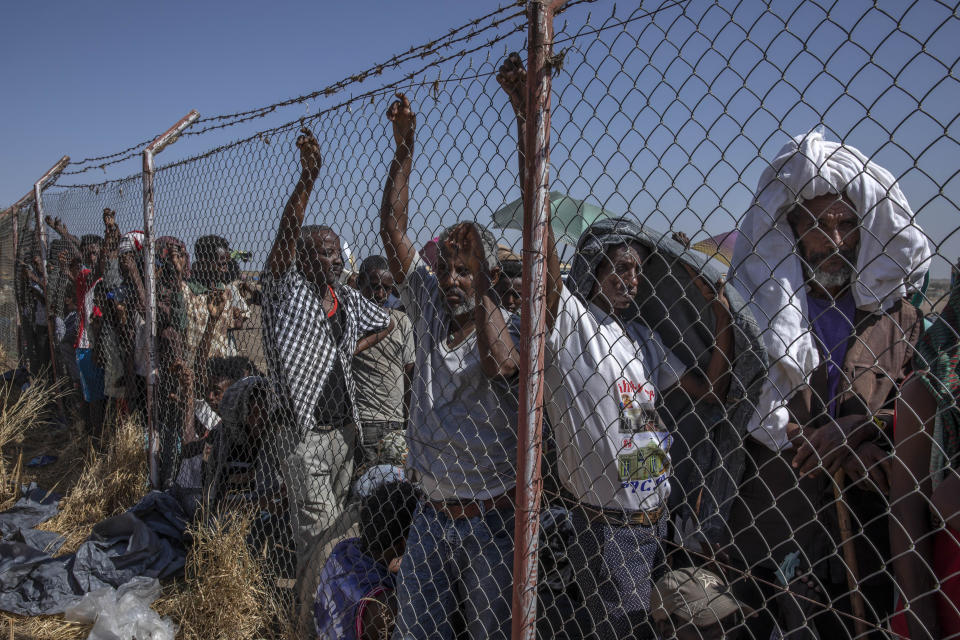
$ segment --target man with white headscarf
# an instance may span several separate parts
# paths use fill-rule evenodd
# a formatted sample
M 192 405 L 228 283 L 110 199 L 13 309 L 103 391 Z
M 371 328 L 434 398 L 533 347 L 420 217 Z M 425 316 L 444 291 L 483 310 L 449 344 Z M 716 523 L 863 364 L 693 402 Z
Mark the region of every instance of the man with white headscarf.
M 894 177 L 854 148 L 825 140 L 819 131 L 790 140 L 762 174 L 754 200 L 743 221 L 734 255 L 731 281 L 750 302 L 769 354 L 769 375 L 749 427 L 748 464 L 731 519 L 737 553 L 753 575 L 790 585 L 791 590 L 821 600 L 823 607 L 782 595 L 774 601 L 783 633 L 802 627 L 823 637 L 845 637 L 851 619 L 824 612 L 828 608 L 849 612 L 847 576 L 839 546 L 840 536 L 832 477 L 842 471 L 849 481 L 842 497 L 853 513 L 855 547 L 869 621 L 881 621 L 893 602 L 893 586 L 883 569 L 889 554 L 885 493 L 894 397 L 910 370 L 913 347 L 921 330 L 921 316 L 905 297 L 922 284 L 932 251 Z M 777 592 L 753 584 L 751 596 L 761 605 Z M 761 614 L 751 625 L 761 636 L 775 621 Z

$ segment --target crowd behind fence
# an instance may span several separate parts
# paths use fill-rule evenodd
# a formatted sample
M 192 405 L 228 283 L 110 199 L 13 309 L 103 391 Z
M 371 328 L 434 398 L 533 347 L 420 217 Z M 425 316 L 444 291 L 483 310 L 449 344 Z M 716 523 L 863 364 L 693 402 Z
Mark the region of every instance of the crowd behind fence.
M 27 197 L 0 218 L 0 343 L 10 364 L 70 380 L 74 393 L 65 406 L 98 442 L 126 415 L 143 423 L 153 487 L 173 494 L 188 517 L 206 517 L 220 509 L 247 509 L 257 514 L 249 545 L 268 557 L 272 581 L 303 633 L 323 637 L 500 638 L 513 637 L 755 638 L 960 637 L 958 513 L 960 299 L 954 267 L 958 259 L 957 6 L 941 2 L 718 2 L 621 5 L 584 1 L 503 7 L 441 38 L 320 91 L 262 109 L 182 121 L 182 138 L 218 143 L 144 174 L 81 184 L 83 176 L 139 156 L 141 147 L 69 164 L 38 202 Z M 45 271 L 39 225 L 49 227 Z M 226 144 L 212 136 L 244 133 Z

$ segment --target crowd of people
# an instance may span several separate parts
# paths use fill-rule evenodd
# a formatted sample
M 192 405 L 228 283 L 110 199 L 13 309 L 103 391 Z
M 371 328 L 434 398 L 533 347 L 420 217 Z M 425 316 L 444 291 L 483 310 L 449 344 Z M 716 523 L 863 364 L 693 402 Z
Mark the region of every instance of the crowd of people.
M 960 287 L 952 287 L 943 312 L 926 320 L 916 304 L 933 252 L 894 177 L 856 150 L 814 132 L 791 139 L 767 165 L 739 232 L 729 271 L 723 275 L 707 257 L 630 217 L 598 220 L 584 232 L 566 269 L 551 230 L 545 244 L 544 491 L 540 561 L 540 637 L 741 638 L 947 637 L 960 631 L 955 565 L 960 557 L 956 456 L 960 448 Z M 149 371 L 142 232 L 118 230 L 113 210 L 103 211 L 104 235 L 75 238 L 59 218 L 46 221 L 59 237 L 50 243 L 46 281 L 38 257 L 21 265 L 19 298 L 30 370 L 37 372 L 54 362 L 75 385 L 73 404 L 94 439 L 120 416 L 144 411 L 148 379 L 153 381 L 160 482 L 193 514 L 216 508 L 251 508 L 260 513 L 259 542 L 272 541 L 276 565 L 311 588 L 299 592 L 321 638 L 508 638 L 512 616 L 522 261 L 481 224 L 465 217 L 441 231 L 431 252 L 416 249 L 409 222 L 417 125 L 415 107 L 400 93 L 385 114 L 394 142 L 379 213 L 383 255 L 370 255 L 349 275 L 335 227 L 304 223 L 309 200 L 323 166 L 319 143 L 305 128 L 296 142 L 301 167 L 258 283 L 241 276 L 237 251 L 221 236 L 204 236 L 189 250 L 177 237 L 156 238 L 156 363 Z M 516 116 L 518 183 L 525 199 L 526 76 L 520 58 L 512 53 L 496 76 Z M 265 372 L 243 354 L 233 334 L 251 318 L 251 306 L 260 307 Z M 353 509 L 359 514 L 355 536 L 334 540 L 320 567 L 311 560 Z

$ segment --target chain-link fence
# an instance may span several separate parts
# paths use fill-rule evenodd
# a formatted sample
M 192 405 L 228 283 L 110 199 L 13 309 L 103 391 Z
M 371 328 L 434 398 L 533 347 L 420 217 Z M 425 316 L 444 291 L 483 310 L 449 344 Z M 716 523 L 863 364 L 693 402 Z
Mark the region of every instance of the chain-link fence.
M 15 280 L 14 276 L 17 262 L 17 228 L 22 222 L 22 216 L 11 213 L 0 218 L 0 280 L 3 284 L 0 293 L 0 348 L 2 348 L 2 358 L 4 366 L 8 368 L 18 361 L 20 352 L 19 335 L 20 318 L 17 310 Z
M 20 251 L 14 263 L 11 215 L 0 226 L 0 269 L 17 273 L 0 298 L 3 348 L 38 371 L 50 336 L 78 392 L 76 408 L 95 434 L 117 414 L 142 415 L 155 485 L 176 495 L 189 518 L 227 507 L 256 513 L 250 546 L 268 557 L 271 583 L 304 637 L 494 638 L 513 637 L 949 637 L 960 632 L 956 576 L 957 353 L 960 346 L 951 269 L 960 251 L 957 239 L 957 8 L 943 3 L 648 3 L 627 9 L 580 1 L 553 10 L 538 3 L 506 7 L 321 91 L 269 107 L 197 120 L 177 144 L 192 155 L 156 168 L 152 235 L 145 225 L 142 176 L 80 185 L 84 173 L 138 156 L 140 147 L 71 164 L 42 200 L 54 229 L 45 294 L 35 274 L 32 204 L 17 210 Z M 50 308 L 56 320 L 52 337 L 40 315 Z M 156 284 L 144 272 L 151 254 Z

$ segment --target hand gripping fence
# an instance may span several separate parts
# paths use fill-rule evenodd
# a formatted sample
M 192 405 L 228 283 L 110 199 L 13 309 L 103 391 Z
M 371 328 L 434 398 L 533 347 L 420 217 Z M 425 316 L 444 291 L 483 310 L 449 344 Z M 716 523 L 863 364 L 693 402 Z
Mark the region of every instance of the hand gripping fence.
M 6 368 L 62 377 L 71 391 L 60 410 L 75 436 L 106 448 L 123 422 L 142 429 L 146 480 L 176 499 L 184 519 L 203 524 L 240 512 L 251 522 L 245 550 L 257 561 L 258 637 L 385 638 L 960 638 L 957 454 L 960 450 L 960 314 L 957 156 L 957 5 L 939 2 L 613 3 L 573 1 L 512 3 L 327 87 L 270 105 L 200 118 L 193 112 L 155 142 L 60 165 L 0 217 L 0 343 Z M 178 156 L 154 168 L 153 155 L 179 135 Z M 109 174 L 140 153 L 144 171 L 116 178 Z

